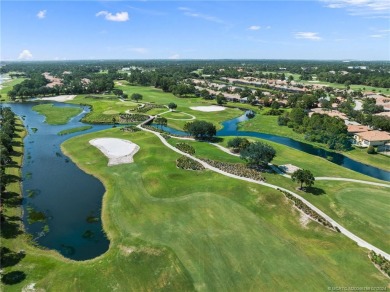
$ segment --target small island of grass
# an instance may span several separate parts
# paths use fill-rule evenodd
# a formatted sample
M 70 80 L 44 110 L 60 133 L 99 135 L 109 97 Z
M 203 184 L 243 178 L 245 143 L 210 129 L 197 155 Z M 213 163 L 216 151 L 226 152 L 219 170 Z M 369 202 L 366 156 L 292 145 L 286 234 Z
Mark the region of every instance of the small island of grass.
M 82 109 L 81 108 L 71 107 L 58 107 L 53 105 L 55 104 L 40 104 L 33 107 L 33 110 L 46 117 L 45 121 L 47 124 L 56 125 L 66 124 L 71 118 L 81 113 Z
M 82 127 L 77 127 L 63 130 L 57 133 L 57 135 L 61 136 L 74 133 L 88 130 L 92 128 L 92 126 L 80 126 Z

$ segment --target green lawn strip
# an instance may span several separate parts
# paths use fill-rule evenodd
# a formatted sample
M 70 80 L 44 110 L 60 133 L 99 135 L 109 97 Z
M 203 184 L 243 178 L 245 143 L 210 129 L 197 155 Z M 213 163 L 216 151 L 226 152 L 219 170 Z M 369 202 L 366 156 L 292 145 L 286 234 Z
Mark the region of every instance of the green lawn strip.
M 7 94 L 11 89 L 12 91 L 13 86 L 20 83 L 26 79 L 27 78 L 17 78 L 9 80 L 8 80 L 2 83 L 1 85 L 0 94 L 1 96 L 0 101 L 4 101 L 6 102 L 10 101 L 10 100 Z
M 84 131 L 88 130 L 92 128 L 92 126 L 80 126 L 82 127 L 77 127 L 63 130 L 57 133 L 57 134 L 61 136 L 82 131 Z
M 336 233 L 327 230 L 315 223 L 310 223 L 307 231 L 299 225 L 297 212 L 292 210 L 291 206 L 278 192 L 259 186 L 232 179 L 207 171 L 187 171 L 176 168 L 175 161 L 179 155 L 163 146 L 157 138 L 146 132 L 124 133 L 116 129 L 86 135 L 66 141 L 63 146 L 75 162 L 85 170 L 98 176 L 105 184 L 107 192 L 104 198 L 103 217 L 104 226 L 112 242 L 116 242 L 118 238 L 124 239 L 136 237 L 151 243 L 169 247 L 178 257 L 190 274 L 197 289 L 236 289 L 292 287 L 299 291 L 299 279 L 305 279 L 307 289 L 316 289 L 328 284 L 367 283 L 381 283 L 381 276 L 370 263 L 365 252 L 360 253 L 358 248 L 347 239 Z M 89 140 L 97 137 L 115 137 L 129 139 L 141 147 L 140 151 L 135 155 L 133 164 L 107 167 L 107 161 L 98 150 L 88 144 Z M 366 270 L 360 272 L 368 276 L 364 280 L 353 272 L 356 268 Z M 117 249 L 112 243 L 112 250 Z
M 245 122 L 239 124 L 239 130 L 246 131 L 251 131 L 258 132 L 286 137 L 324 149 L 328 151 L 332 150 L 327 149 L 326 145 L 319 143 L 311 142 L 304 139 L 304 134 L 300 134 L 293 131 L 292 129 L 285 126 L 279 126 L 277 123 L 277 116 L 270 116 L 259 114 L 257 114 L 254 118 Z M 354 150 L 341 152 L 344 155 L 354 160 L 380 168 L 385 170 L 389 170 L 390 158 L 384 155 L 373 155 L 367 154 L 366 149 L 360 149 L 354 147 Z
M 81 108 L 69 107 L 58 107 L 53 105 L 55 104 L 41 104 L 34 106 L 32 109 L 40 114 L 45 116 L 45 122 L 48 124 L 56 125 L 65 124 L 73 117 L 81 113 L 82 109 Z
M 124 113 L 128 110 L 131 110 L 139 106 L 130 100 L 122 102 L 117 98 L 108 98 L 104 95 L 94 95 L 100 98 L 93 98 L 89 96 L 79 95 L 73 100 L 68 103 L 88 105 L 88 106 L 92 107 L 91 112 L 84 116 L 82 120 L 83 122 L 96 124 L 97 123 L 112 123 L 114 117 L 117 123 L 118 122 L 120 113 Z

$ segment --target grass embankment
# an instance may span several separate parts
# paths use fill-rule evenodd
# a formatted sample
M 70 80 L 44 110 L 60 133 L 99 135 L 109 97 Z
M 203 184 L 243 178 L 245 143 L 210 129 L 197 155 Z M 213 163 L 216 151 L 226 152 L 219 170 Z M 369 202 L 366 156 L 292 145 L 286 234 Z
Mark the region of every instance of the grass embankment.
M 86 262 L 75 262 L 64 260 L 57 253 L 44 251 L 25 245 L 27 256 L 13 269 L 24 270 L 27 275 L 26 280 L 16 285 L 7 286 L 8 290 L 19 291 L 28 284 L 36 283 L 36 287 L 48 290 L 97 290 L 101 291 L 124 290 L 152 290 L 159 289 L 182 290 L 276 290 L 288 287 L 290 291 L 310 291 L 323 289 L 329 286 L 387 286 L 387 280 L 371 263 L 367 256 L 367 252 L 340 234 L 331 231 L 314 222 L 309 222 L 305 227 L 300 225 L 298 211 L 278 192 L 261 186 L 227 178 L 209 171 L 187 171 L 176 168 L 175 161 L 180 155 L 163 146 L 154 135 L 145 132 L 127 133 L 115 128 L 70 139 L 63 144 L 63 149 L 82 169 L 99 177 L 106 187 L 102 210 L 103 224 L 111 242 L 109 251 L 100 257 Z M 135 163 L 108 167 L 107 160 L 100 151 L 89 144 L 89 140 L 99 137 L 113 137 L 130 140 L 140 146 L 140 150 L 134 157 Z M 16 239 L 14 244 L 24 243 Z M 105 276 L 96 278 L 97 274 Z
M 258 132 L 275 135 L 286 137 L 318 147 L 330 151 L 325 145 L 320 143 L 316 143 L 305 140 L 304 134 L 300 134 L 294 131 L 286 126 L 279 126 L 277 123 L 277 116 L 270 116 L 261 114 L 257 114 L 254 118 L 247 121 L 239 124 L 239 130 L 246 131 L 251 131 Z M 379 154 L 373 155 L 367 154 L 366 149 L 360 149 L 353 146 L 353 150 L 341 152 L 344 155 L 362 163 L 368 164 L 389 171 L 390 157 L 383 155 Z
M 264 174 L 268 182 L 287 188 L 295 192 L 297 192 L 345 227 L 368 242 L 389 253 L 390 240 L 386 235 L 390 233 L 389 223 L 390 215 L 390 193 L 388 188 L 373 186 L 348 182 L 326 181 L 319 181 L 315 182 L 315 186 L 307 193 L 296 190 L 297 186 L 291 179 L 285 178 L 275 174 Z M 267 143 L 276 149 L 277 154 L 273 162 L 279 165 L 289 163 L 312 171 L 315 176 L 324 176 L 341 177 L 381 182 L 371 178 L 343 168 L 320 158 L 313 165 L 314 156 L 293 149 L 289 147 L 266 141 L 259 139 L 252 139 Z M 244 163 L 240 158 L 227 154 L 216 147 L 205 142 L 187 141 L 172 138 L 168 140 L 170 144 L 175 145 L 177 143 L 184 142 L 194 147 L 196 151 L 195 156 L 202 158 L 207 158 L 225 162 Z M 225 146 L 230 138 L 225 138 L 221 144 Z
M 66 124 L 73 117 L 81 113 L 82 109 L 81 108 L 71 107 L 58 107 L 53 105 L 55 104 L 41 104 L 33 107 L 32 109 L 40 114 L 45 116 L 45 121 L 47 124 L 56 125 Z
M 84 131 L 88 130 L 92 128 L 92 126 L 80 126 L 82 127 L 77 127 L 63 130 L 59 132 L 58 133 L 59 136 L 61 136 L 73 133 Z

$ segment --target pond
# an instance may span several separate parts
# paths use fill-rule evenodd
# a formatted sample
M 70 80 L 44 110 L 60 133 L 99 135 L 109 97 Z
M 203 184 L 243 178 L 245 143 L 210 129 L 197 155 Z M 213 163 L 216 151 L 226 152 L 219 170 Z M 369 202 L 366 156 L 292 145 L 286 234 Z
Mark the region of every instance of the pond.
M 59 251 L 65 257 L 76 260 L 83 260 L 90 259 L 102 254 L 108 250 L 109 242 L 103 231 L 101 217 L 102 198 L 105 191 L 104 187 L 98 179 L 82 171 L 66 156 L 62 153 L 60 146 L 62 142 L 74 136 L 111 127 L 113 125 L 95 125 L 89 130 L 62 136 L 57 135 L 58 131 L 85 125 L 79 121 L 89 110 L 86 106 L 80 115 L 73 118 L 65 125 L 52 126 L 44 123 L 44 117 L 31 109 L 37 102 L 5 104 L 2 106 L 9 106 L 16 114 L 22 118 L 29 133 L 24 140 L 24 155 L 22 172 L 23 182 L 23 221 L 27 232 L 31 234 L 36 242 L 41 246 Z M 55 103 L 55 106 L 80 106 L 59 103 Z

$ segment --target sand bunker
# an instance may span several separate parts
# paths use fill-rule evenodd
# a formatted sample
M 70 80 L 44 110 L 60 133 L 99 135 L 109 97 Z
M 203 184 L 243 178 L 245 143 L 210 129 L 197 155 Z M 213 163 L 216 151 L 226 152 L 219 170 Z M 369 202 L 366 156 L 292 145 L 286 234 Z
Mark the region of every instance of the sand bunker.
M 47 100 L 51 101 L 64 102 L 72 100 L 77 96 L 75 95 L 59 95 L 61 96 L 45 97 L 38 99 L 41 100 Z
M 295 172 L 297 170 L 302 168 L 300 168 L 291 164 L 286 164 L 284 165 L 280 165 L 279 168 L 279 170 L 280 168 L 283 172 L 291 174 Z
M 129 141 L 115 138 L 98 138 L 89 141 L 89 143 L 97 148 L 109 159 L 108 166 L 116 165 L 120 164 L 131 163 L 133 162 L 133 156 L 137 153 L 140 148 L 138 145 Z
M 226 108 L 221 106 L 217 106 L 211 105 L 213 106 L 202 106 L 190 107 L 190 109 L 198 111 L 207 112 L 211 112 L 222 111 L 226 109 Z

